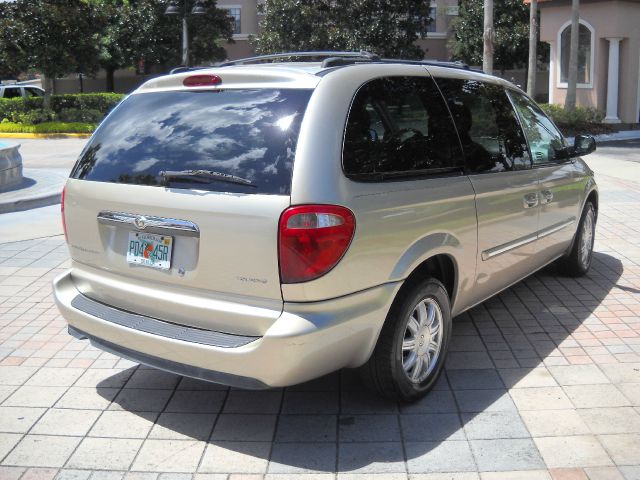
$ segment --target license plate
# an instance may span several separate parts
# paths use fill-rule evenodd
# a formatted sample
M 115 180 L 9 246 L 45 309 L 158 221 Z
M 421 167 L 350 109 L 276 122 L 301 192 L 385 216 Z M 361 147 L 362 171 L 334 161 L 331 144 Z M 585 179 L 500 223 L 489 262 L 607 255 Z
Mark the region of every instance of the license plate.
M 126 256 L 127 263 L 135 264 L 166 270 L 170 268 L 172 248 L 172 237 L 146 233 L 130 232 Z

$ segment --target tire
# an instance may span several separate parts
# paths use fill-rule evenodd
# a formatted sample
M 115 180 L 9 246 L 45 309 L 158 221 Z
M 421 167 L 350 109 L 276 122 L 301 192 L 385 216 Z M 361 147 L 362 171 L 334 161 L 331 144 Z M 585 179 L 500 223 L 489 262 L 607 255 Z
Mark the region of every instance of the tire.
M 592 203 L 588 202 L 584 207 L 572 247 L 567 256 L 562 258 L 559 262 L 559 270 L 561 274 L 573 277 L 577 277 L 585 275 L 588 271 L 592 262 L 593 247 L 595 235 L 596 217 L 595 209 Z
M 390 399 L 408 402 L 414 401 L 426 395 L 433 387 L 442 372 L 451 336 L 451 310 L 449 297 L 443 284 L 435 279 L 429 278 L 400 291 L 388 314 L 371 358 L 361 369 L 361 374 L 366 385 L 381 395 Z M 424 338 L 431 338 L 434 342 L 426 342 Z M 412 339 L 415 346 L 411 349 Z

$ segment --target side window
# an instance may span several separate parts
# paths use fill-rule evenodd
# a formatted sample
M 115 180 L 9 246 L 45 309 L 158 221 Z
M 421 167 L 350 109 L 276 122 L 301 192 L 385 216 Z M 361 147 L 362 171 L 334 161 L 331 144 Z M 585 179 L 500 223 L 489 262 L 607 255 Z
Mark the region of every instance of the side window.
M 18 98 L 22 96 L 22 95 L 20 87 L 5 87 L 4 94 L 3 98 Z
M 347 176 L 358 176 L 379 179 L 386 176 L 408 176 L 439 172 L 462 166 L 462 157 L 459 144 L 446 105 L 433 80 L 427 77 L 386 77 L 370 81 L 359 89 L 352 103 L 346 125 L 343 153 L 343 167 Z
M 25 87 L 24 90 L 27 98 L 28 97 L 39 97 L 43 96 L 41 91 L 35 88 Z
M 564 160 L 567 156 L 562 153 L 565 146 L 563 136 L 539 107 L 528 98 L 520 93 L 509 89 L 508 93 L 513 102 L 521 120 L 529 145 L 534 165 L 543 164 Z
M 531 168 L 531 163 L 526 141 L 513 108 L 503 89 L 498 86 L 473 80 L 445 79 L 436 79 L 446 99 L 454 119 L 464 152 L 467 169 L 473 173 L 483 173 L 519 170 Z

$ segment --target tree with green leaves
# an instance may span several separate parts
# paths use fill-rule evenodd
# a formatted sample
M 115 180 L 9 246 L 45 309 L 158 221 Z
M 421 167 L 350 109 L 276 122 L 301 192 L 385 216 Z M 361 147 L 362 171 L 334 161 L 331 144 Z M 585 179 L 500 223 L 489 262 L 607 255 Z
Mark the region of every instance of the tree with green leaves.
M 38 70 L 45 75 L 46 105 L 53 88 L 52 79 L 72 73 L 94 74 L 100 66 L 107 72 L 107 90 L 113 91 L 113 74 L 116 69 L 136 66 L 141 59 L 147 65 L 175 66 L 180 64 L 181 48 L 181 21 L 164 13 L 168 3 L 163 0 L 17 0 L 13 2 L 0 2 L 0 77 L 14 77 L 28 69 Z M 215 0 L 204 1 L 206 14 L 189 16 L 190 32 L 190 52 L 193 63 L 210 63 L 225 58 L 226 54 L 218 39 L 232 39 L 232 26 L 226 10 L 216 8 Z M 195 0 L 184 0 L 191 11 Z
M 503 71 L 509 69 L 526 67 L 528 56 L 529 26 L 529 8 L 520 0 L 503 0 L 494 3 L 493 24 L 494 35 L 493 46 L 494 68 Z M 451 43 L 453 58 L 474 65 L 481 65 L 483 60 L 483 33 L 484 29 L 483 20 L 483 0 L 461 0 L 459 6 L 459 15 L 453 22 L 454 39 Z M 547 50 L 544 45 L 538 44 L 538 56 L 541 60 Z
M 123 0 L 91 0 L 94 8 L 103 21 L 104 27 L 99 38 L 99 46 L 98 61 L 100 66 L 106 71 L 106 91 L 114 91 L 114 73 L 118 69 L 130 66 L 135 63 L 137 55 L 137 48 L 146 33 L 147 27 L 145 20 L 152 15 L 148 15 L 148 3 Z
M 347 1 L 325 0 L 267 0 L 259 7 L 263 17 L 261 24 L 261 32 L 254 39 L 257 53 L 271 53 L 291 51 L 334 50 L 364 50 L 371 51 L 386 57 L 423 58 L 425 52 L 414 43 L 426 34 L 429 21 L 429 3 L 422 0 L 354 0 Z
M 98 69 L 98 38 L 102 27 L 101 20 L 89 4 L 81 0 L 16 0 L 11 7 L 11 18 L 14 25 L 10 45 L 2 48 L 18 51 L 24 65 L 41 71 L 45 76 L 45 106 L 49 101 L 49 96 L 52 92 L 53 84 L 52 79 L 73 72 L 91 74 Z
M 107 90 L 114 91 L 113 75 L 116 69 L 134 66 L 141 60 L 147 65 L 157 64 L 171 66 L 179 65 L 181 61 L 181 23 L 179 18 L 164 15 L 168 3 L 161 0 L 90 0 L 105 23 L 105 27 L 100 37 L 100 47 L 99 62 L 107 74 Z M 206 13 L 202 15 L 188 15 L 189 28 L 190 57 L 193 63 L 211 63 L 225 58 L 226 54 L 223 48 L 216 42 L 219 38 L 232 39 L 232 26 L 226 10 L 217 9 L 214 1 L 204 2 Z M 194 0 L 181 0 L 187 2 L 186 9 L 189 13 L 194 5 Z
M 206 13 L 202 15 L 188 15 L 189 33 L 189 53 L 191 65 L 210 64 L 227 56 L 222 44 L 221 40 L 231 40 L 233 32 L 231 20 L 226 10 L 217 8 L 214 0 L 204 1 Z M 153 17 L 148 18 L 149 26 L 147 35 L 143 38 L 138 48 L 139 53 L 146 63 L 169 65 L 181 65 L 181 49 L 182 29 L 180 19 L 172 16 L 165 15 L 166 2 L 157 0 L 141 0 L 155 5 L 153 9 Z M 195 2 L 194 0 L 180 0 L 187 2 L 186 11 L 190 12 Z
M 27 69 L 29 65 L 20 45 L 14 41 L 19 35 L 21 31 L 20 26 L 14 19 L 14 14 L 15 4 L 7 2 L 0 2 L 0 79 L 11 79 L 16 78 L 19 74 Z

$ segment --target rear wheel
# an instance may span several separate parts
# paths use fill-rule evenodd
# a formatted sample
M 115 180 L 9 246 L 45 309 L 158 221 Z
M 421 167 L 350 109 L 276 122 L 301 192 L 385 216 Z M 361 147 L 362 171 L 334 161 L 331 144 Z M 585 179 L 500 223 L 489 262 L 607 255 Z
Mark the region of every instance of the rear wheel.
M 371 358 L 362 369 L 363 378 L 369 387 L 386 397 L 404 401 L 413 401 L 427 394 L 436 382 L 443 368 L 451 333 L 451 318 L 449 297 L 443 284 L 437 280 L 429 278 L 401 292 L 390 310 Z
M 589 269 L 591 264 L 595 234 L 596 216 L 595 209 L 592 203 L 588 202 L 584 207 L 579 226 L 571 250 L 567 256 L 560 260 L 559 265 L 560 272 L 566 275 L 576 277 L 585 275 Z

